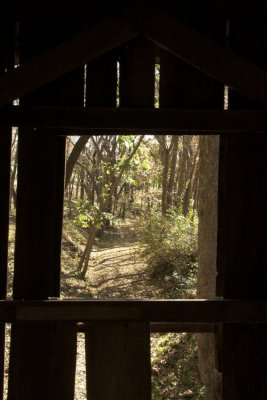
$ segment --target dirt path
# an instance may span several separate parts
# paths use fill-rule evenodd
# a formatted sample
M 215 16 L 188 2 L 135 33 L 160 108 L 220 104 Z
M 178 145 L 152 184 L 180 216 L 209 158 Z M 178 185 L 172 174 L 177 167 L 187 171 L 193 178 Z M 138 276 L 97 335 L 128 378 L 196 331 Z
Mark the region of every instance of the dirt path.
M 62 293 L 65 298 L 71 297 L 88 298 L 157 298 L 161 297 L 161 291 L 151 280 L 148 266 L 140 256 L 141 246 L 139 242 L 139 232 L 140 230 L 136 224 L 128 223 L 124 223 L 119 228 L 110 230 L 97 239 L 94 246 L 86 278 L 84 281 L 79 278 L 77 273 L 78 255 L 73 257 L 73 244 L 66 242 L 67 236 L 63 242 L 62 277 Z M 84 335 L 79 332 L 77 343 L 77 356 L 76 377 L 75 400 L 86 400 L 86 375 L 85 358 Z M 83 246 L 85 242 L 82 237 L 76 238 Z M 152 344 L 152 349 L 156 346 Z
M 94 246 L 85 280 L 80 279 L 77 268 L 79 258 L 82 248 L 85 244 L 85 239 L 82 235 L 74 237 L 74 242 L 67 239 L 74 236 L 72 231 L 64 234 L 62 262 L 62 298 L 149 298 L 147 299 L 164 297 L 160 288 L 156 283 L 152 281 L 149 272 L 149 267 L 140 256 L 141 248 L 139 240 L 139 235 L 140 229 L 137 224 L 131 222 L 122 224 L 117 228 L 104 232 L 96 241 Z M 79 251 L 75 248 L 75 243 L 79 243 Z
M 91 293 L 93 298 L 155 298 L 160 296 L 159 290 L 151 281 L 149 274 L 149 267 L 140 256 L 141 247 L 139 241 L 139 231 L 136 226 L 124 223 L 118 230 L 105 233 L 98 242 L 94 249 L 91 260 L 91 265 L 87 274 L 86 284 Z

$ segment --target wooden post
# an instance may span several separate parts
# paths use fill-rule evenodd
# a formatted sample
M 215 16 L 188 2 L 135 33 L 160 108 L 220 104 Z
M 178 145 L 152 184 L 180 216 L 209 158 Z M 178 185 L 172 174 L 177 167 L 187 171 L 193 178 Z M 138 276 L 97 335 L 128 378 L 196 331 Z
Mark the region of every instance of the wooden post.
M 18 164 L 17 215 L 16 233 L 15 262 L 13 293 L 14 299 L 46 299 L 60 296 L 60 267 L 61 237 L 63 210 L 65 154 L 65 138 L 54 135 L 50 138 L 43 129 L 21 128 L 19 132 Z M 8 399 L 12 400 L 18 398 L 22 400 L 41 399 L 66 399 L 73 400 L 74 390 L 76 355 L 76 324 L 71 322 L 56 323 L 14 323 L 12 329 L 10 360 L 10 373 Z M 54 105 L 83 105 L 83 67 L 20 100 L 21 104 Z M 44 26 L 39 22 L 20 26 L 20 52 L 21 62 L 38 52 L 61 40 L 59 32 L 69 36 L 72 27 L 57 26 L 46 22 Z
M 92 324 L 92 328 L 88 330 L 86 343 L 87 363 L 87 381 L 88 399 L 95 400 L 110 399 L 122 400 L 129 399 L 150 400 L 150 368 L 149 364 L 146 360 L 150 360 L 150 333 L 149 324 L 145 323 L 111 322 L 97 322 Z
M 0 161 L 0 202 L 1 206 L 0 213 L 0 285 L 0 299 L 2 300 L 6 298 L 7 279 L 8 257 L 8 243 L 9 221 L 9 207 L 10 185 L 10 174 L 11 138 L 12 136 L 11 129 L 4 129 L 0 127 Z M 3 399 L 4 368 L 5 352 L 5 324 L 1 322 L 0 327 L 0 399 Z
M 225 135 L 221 138 L 220 161 L 220 170 L 218 260 L 223 276 L 224 298 L 251 299 L 266 299 L 267 270 L 266 265 L 267 250 L 266 246 L 267 222 L 266 195 L 267 181 L 265 172 L 267 165 L 267 139 L 266 134 L 246 135 L 241 137 Z M 267 331 L 266 324 L 250 326 L 242 324 L 226 324 L 223 329 L 223 351 L 222 355 L 223 375 L 223 399 L 238 400 L 255 399 L 264 400 L 267 395 L 267 385 L 266 381 L 267 367 L 267 343 L 266 339 Z M 266 23 L 266 16 L 245 13 L 232 16 L 230 20 L 230 33 L 229 42 L 232 49 L 256 63 L 266 68 L 266 58 L 262 47 L 263 43 Z M 229 98 L 229 108 L 244 108 L 258 105 L 230 91 Z
M 160 54 L 160 107 L 167 108 L 175 107 L 193 109 L 212 109 L 223 110 L 224 92 L 223 85 L 213 80 L 203 73 L 161 49 Z M 198 283 L 198 297 L 207 298 L 214 298 L 216 294 L 216 260 L 217 186 L 213 183 L 217 181 L 216 160 L 219 137 L 205 138 L 211 149 L 215 152 L 213 156 L 214 164 L 211 168 L 205 161 L 206 154 L 201 153 L 200 174 L 201 178 L 199 192 L 203 195 L 198 204 L 199 212 L 199 260 Z M 221 377 L 216 364 L 217 352 L 214 333 L 203 333 L 198 335 L 198 360 L 200 372 L 205 389 L 205 399 L 210 400 L 219 400 L 221 393 Z M 201 15 L 202 19 L 185 13 L 182 15 L 186 23 L 204 33 L 212 36 L 212 38 L 222 42 L 225 34 L 223 15 L 214 14 L 212 18 L 208 15 Z M 209 194 L 204 193 L 205 188 L 212 182 L 213 185 Z M 191 117 L 195 118 L 192 112 Z M 210 178 L 211 182 L 206 182 Z M 193 133 L 198 134 L 197 130 Z
M 12 129 L 0 126 L 0 205 L 1 203 L 0 212 L 0 299 L 2 300 L 6 298 L 8 263 L 8 245 L 9 223 L 9 211 L 10 189 L 11 153 L 12 133 Z M 13 69 L 14 65 L 14 47 L 15 41 L 14 39 L 15 27 L 13 23 L 2 23 L 0 30 L 0 75 L 7 71 Z M 1 323 L 0 326 L 0 399 L 3 399 L 4 374 L 5 350 L 5 324 Z
M 155 70 L 155 46 L 146 40 L 140 37 L 139 37 L 129 42 L 122 47 L 120 55 L 120 107 L 154 107 L 154 92 Z

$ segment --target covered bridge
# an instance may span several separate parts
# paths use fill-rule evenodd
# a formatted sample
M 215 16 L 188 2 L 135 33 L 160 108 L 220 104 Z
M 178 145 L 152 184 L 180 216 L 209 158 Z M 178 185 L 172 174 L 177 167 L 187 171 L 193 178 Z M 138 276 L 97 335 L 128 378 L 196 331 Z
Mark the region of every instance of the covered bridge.
M 222 400 L 265 400 L 267 396 L 267 251 L 266 238 L 267 222 L 266 191 L 267 187 L 266 90 L 266 1 L 167 0 L 138 3 L 118 0 L 81 3 L 48 1 L 33 2 L 8 0 L 0 3 L 0 290 L 0 399 L 3 385 L 4 326 L 7 321 L 12 323 L 8 400 L 56 399 L 73 400 L 76 350 L 77 322 L 86 321 L 90 332 L 86 340 L 87 356 L 88 396 L 89 400 L 149 400 L 151 396 L 149 340 L 151 323 L 188 323 L 193 328 L 204 323 L 216 324 L 218 368 L 222 373 Z M 217 300 L 136 301 L 60 301 L 60 260 L 66 135 L 82 135 L 90 132 L 139 133 L 220 134 L 217 277 Z M 18 186 L 13 300 L 6 301 L 11 135 L 13 126 L 19 127 Z M 160 64 L 160 109 L 154 109 L 154 94 L 155 64 Z M 120 62 L 120 107 L 116 107 L 117 62 Z M 229 88 L 229 109 L 224 111 L 225 87 Z M 87 78 L 83 72 L 86 64 Z M 20 105 L 13 105 L 17 98 Z

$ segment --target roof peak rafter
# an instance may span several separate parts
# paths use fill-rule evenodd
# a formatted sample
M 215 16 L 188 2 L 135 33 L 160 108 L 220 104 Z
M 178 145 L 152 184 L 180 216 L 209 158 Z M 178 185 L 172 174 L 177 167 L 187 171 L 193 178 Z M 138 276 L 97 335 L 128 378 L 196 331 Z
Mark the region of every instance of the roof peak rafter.
M 6 105 L 16 99 L 85 64 L 141 34 L 157 45 L 216 80 L 228 86 L 241 94 L 266 106 L 267 102 L 266 90 L 267 74 L 263 69 L 250 62 L 178 20 L 156 6 L 142 2 L 129 8 L 81 33 L 43 54 L 30 60 L 16 69 L 5 74 L 0 77 L 0 106 Z

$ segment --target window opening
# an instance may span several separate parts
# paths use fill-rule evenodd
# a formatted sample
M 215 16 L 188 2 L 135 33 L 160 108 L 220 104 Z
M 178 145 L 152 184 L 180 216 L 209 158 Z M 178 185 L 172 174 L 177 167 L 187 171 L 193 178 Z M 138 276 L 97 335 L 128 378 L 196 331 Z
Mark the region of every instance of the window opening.
M 155 65 L 155 77 L 154 94 L 154 106 L 155 108 L 159 108 L 160 106 L 160 65 L 161 64 L 157 63 Z
M 72 172 L 65 198 L 62 267 L 62 297 L 97 298 L 197 298 L 198 242 L 198 213 L 201 206 L 200 197 L 207 188 L 201 189 L 200 169 L 201 157 L 206 159 L 204 169 L 209 165 L 209 151 L 215 151 L 216 146 L 206 142 L 210 137 L 205 137 L 204 145 L 198 135 L 92 135 L 87 141 Z M 181 395 L 204 399 L 204 391 L 198 371 L 196 335 L 182 332 L 169 334 L 151 333 L 153 399 L 167 391 L 171 388 L 176 397 Z M 94 235 L 93 245 L 88 245 L 90 252 L 88 267 L 85 277 L 81 280 L 81 259 L 86 260 L 85 247 Z M 67 153 L 67 161 L 79 138 L 68 138 Z M 173 381 L 173 377 L 177 375 L 177 368 L 183 371 L 180 381 Z M 191 374 L 192 379 L 181 378 L 187 374 Z M 179 366 L 178 355 L 184 364 Z
M 86 390 L 86 372 L 85 351 L 85 334 L 80 332 L 77 335 L 77 352 L 76 361 L 75 382 L 75 391 L 74 400 L 85 400 L 87 399 Z
M 120 105 L 120 61 L 117 61 L 117 72 L 116 89 L 116 107 L 119 107 Z
M 87 65 L 84 65 L 84 88 L 83 95 L 84 97 L 83 106 L 86 107 L 86 103 L 87 87 Z
M 228 110 L 229 106 L 229 88 L 226 84 L 224 87 L 224 110 Z M 230 23 L 229 19 L 226 20 L 225 31 L 226 43 L 226 47 L 229 48 L 230 29 Z

